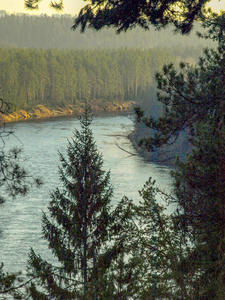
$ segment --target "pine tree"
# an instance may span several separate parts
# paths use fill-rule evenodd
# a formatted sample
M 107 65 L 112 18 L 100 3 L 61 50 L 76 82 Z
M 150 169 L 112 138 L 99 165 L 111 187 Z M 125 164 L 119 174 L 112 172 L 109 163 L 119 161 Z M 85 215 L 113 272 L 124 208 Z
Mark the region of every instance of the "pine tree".
M 188 283 L 188 298 L 193 299 L 224 299 L 225 295 L 224 282 L 225 275 L 224 271 L 225 233 L 225 219 L 224 215 L 225 207 L 224 201 L 225 183 L 225 174 L 224 165 L 225 153 L 224 100 L 225 92 L 224 88 L 225 76 L 225 40 L 224 36 L 225 28 L 225 17 L 224 12 L 221 16 L 206 22 L 205 26 L 210 28 L 207 37 L 218 41 L 218 49 L 205 50 L 205 55 L 196 66 L 191 66 L 181 63 L 179 72 L 171 65 L 165 67 L 162 73 L 157 75 L 159 92 L 158 100 L 164 104 L 164 114 L 160 119 L 146 118 L 141 110 L 137 110 L 138 118 L 155 131 L 155 135 L 142 141 L 143 145 L 152 150 L 166 143 L 173 143 L 182 130 L 187 130 L 193 151 L 182 164 L 179 160 L 176 171 L 172 173 L 175 180 L 174 198 L 178 209 L 174 215 L 178 227 L 190 242 L 189 252 L 182 260 L 179 267 L 184 269 L 186 276 L 190 279 Z
M 80 11 L 75 20 L 75 28 L 80 25 L 83 32 L 88 27 L 98 30 L 106 26 L 116 27 L 118 32 L 132 28 L 138 25 L 145 29 L 149 29 L 151 24 L 157 28 L 162 28 L 171 23 L 175 25 L 175 27 L 183 33 L 189 33 L 192 28 L 193 22 L 202 18 L 206 13 L 206 4 L 211 0 L 159 0 L 149 1 L 145 0 L 139 1 L 133 1 L 123 0 L 119 1 L 105 0 L 98 0 L 94 1 L 89 1 Z M 41 0 L 24 0 L 25 5 L 28 9 L 33 10 L 37 9 Z M 50 6 L 58 11 L 63 9 L 63 0 L 56 2 L 50 2 Z
M 35 254 L 33 248 L 30 253 L 29 260 L 30 273 L 37 279 L 30 288 L 30 294 L 33 299 L 98 299 L 98 289 L 103 271 L 99 265 L 98 261 L 104 250 L 108 236 L 108 232 L 110 220 L 110 203 L 112 196 L 112 188 L 110 184 L 110 174 L 102 170 L 103 163 L 102 156 L 98 151 L 90 127 L 92 120 L 90 113 L 90 109 L 86 108 L 84 113 L 80 119 L 81 131 L 75 130 L 72 140 L 68 142 L 67 153 L 67 159 L 60 153 L 61 166 L 59 170 L 61 180 L 64 185 L 62 191 L 58 188 L 51 193 L 51 200 L 49 206 L 49 216 L 44 212 L 42 221 L 43 227 L 43 238 L 46 239 L 54 257 L 58 260 L 57 266 L 42 259 L 40 255 Z
M 225 12 L 219 16 L 215 15 L 213 19 L 209 21 L 205 21 L 204 26 L 209 29 L 205 37 L 214 40 L 218 42 L 218 48 L 204 49 L 204 56 L 200 58 L 198 65 L 191 65 L 182 61 L 177 69 L 172 63 L 164 66 L 162 71 L 157 73 L 156 77 L 158 92 L 158 100 L 163 106 L 164 113 L 158 120 L 151 116 L 147 117 L 144 111 L 138 107 L 136 108 L 137 120 L 141 122 L 153 130 L 154 135 L 142 140 L 140 144 L 149 150 L 153 151 L 165 144 L 173 144 L 183 130 L 187 130 L 193 136 L 195 136 L 195 130 L 202 121 L 207 122 L 211 128 L 215 129 L 223 126 L 224 122 L 224 101 L 225 59 Z
M 193 278 L 192 283 L 195 299 L 224 299 L 225 295 L 224 281 L 225 275 L 224 269 L 225 261 L 224 257 L 225 247 L 225 206 L 224 202 L 225 188 L 225 170 L 224 166 L 225 154 L 225 135 L 224 128 L 214 130 L 207 123 L 203 122 L 196 133 L 193 142 L 195 147 L 184 163 L 179 162 L 177 171 L 173 173 L 175 180 L 175 193 L 178 205 L 178 209 L 176 218 L 181 229 L 190 239 L 193 245 L 192 249 L 183 262 L 188 276 Z

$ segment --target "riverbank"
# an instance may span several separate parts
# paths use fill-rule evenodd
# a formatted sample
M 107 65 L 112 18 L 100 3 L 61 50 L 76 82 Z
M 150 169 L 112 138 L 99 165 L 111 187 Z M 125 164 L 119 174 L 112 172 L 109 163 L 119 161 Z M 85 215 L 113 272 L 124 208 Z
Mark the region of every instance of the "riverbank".
M 174 165 L 178 157 L 181 161 L 185 161 L 187 154 L 191 153 L 191 146 L 188 140 L 188 136 L 187 132 L 182 132 L 177 140 L 171 145 L 166 145 L 162 146 L 158 149 L 153 152 L 150 152 L 143 148 L 138 145 L 140 140 L 147 137 L 152 136 L 152 131 L 148 128 L 146 128 L 143 124 L 135 123 L 134 130 L 130 133 L 128 137 L 132 143 L 133 146 L 140 156 L 144 158 L 144 160 L 158 164 L 171 167 Z
M 14 122 L 22 120 L 32 119 L 45 118 L 63 116 L 82 113 L 83 109 L 83 102 L 79 105 L 69 105 L 65 107 L 61 107 L 57 106 L 54 108 L 49 108 L 43 105 L 38 105 L 34 108 L 27 110 L 20 109 L 8 114 L 0 114 L 0 122 L 3 123 Z M 127 111 L 132 110 L 135 104 L 134 100 L 129 102 L 119 103 L 91 103 L 90 105 L 93 112 L 104 112 L 123 111 Z

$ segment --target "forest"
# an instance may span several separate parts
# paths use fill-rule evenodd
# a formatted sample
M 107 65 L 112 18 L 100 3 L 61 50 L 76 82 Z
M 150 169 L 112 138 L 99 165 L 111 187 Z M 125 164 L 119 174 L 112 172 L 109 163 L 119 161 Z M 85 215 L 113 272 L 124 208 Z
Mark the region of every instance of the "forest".
M 177 64 L 183 59 L 196 64 L 201 47 L 214 44 L 211 40 L 198 39 L 194 31 L 187 37 L 173 35 L 173 29 L 169 28 L 164 31 L 144 31 L 138 28 L 123 34 L 117 35 L 111 28 L 96 32 L 90 29 L 82 33 L 70 30 L 74 17 L 67 15 L 48 17 L 49 16 L 9 15 L 2 11 L 0 19 L 0 72 L 1 98 L 8 99 L 18 109 L 31 109 L 41 104 L 51 108 L 58 106 L 72 105 L 81 103 L 85 100 L 109 103 L 121 103 L 125 101 L 135 101 L 145 107 L 150 105 L 149 110 L 160 111 L 151 95 L 155 95 L 155 86 L 154 75 L 156 71 L 162 68 L 165 63 L 172 62 Z M 200 25 L 196 23 L 196 30 L 202 31 Z
M 109 103 L 129 101 L 133 100 L 139 102 L 148 98 L 154 86 L 154 73 L 169 61 L 178 62 L 184 54 L 182 48 L 176 50 L 176 57 L 171 49 L 158 49 L 140 50 L 136 49 L 98 50 L 67 50 L 51 49 L 47 50 L 30 48 L 26 49 L 16 48 L 0 48 L 0 64 L 1 72 L 0 76 L 1 96 L 3 99 L 7 99 L 19 109 L 30 109 L 40 104 L 50 107 L 78 104 L 87 100 Z M 189 48 L 186 52 L 188 60 L 194 62 L 198 50 Z
M 191 150 L 182 163 L 178 158 L 172 171 L 173 187 L 170 193 L 158 188 L 156 182 L 150 177 L 139 192 L 141 199 L 138 204 L 124 196 L 115 207 L 110 206 L 113 190 L 110 181 L 110 172 L 103 171 L 103 159 L 96 146 L 91 128 L 92 118 L 87 103 L 80 119 L 81 130 L 75 130 L 72 138 L 68 142 L 66 156 L 60 154 L 59 175 L 62 185 L 51 192 L 48 212 L 42 214 L 42 235 L 57 263 L 47 260 L 30 248 L 26 277 L 22 282 L 18 274 L 7 274 L 0 266 L 0 292 L 3 296 L 9 294 L 15 299 L 79 299 L 83 300 L 128 299 L 225 300 L 225 200 L 225 102 L 225 11 L 218 15 L 205 8 L 206 1 L 146 1 L 126 1 L 96 0 L 88 3 L 75 19 L 75 26 L 84 31 L 87 26 L 100 30 L 103 26 L 116 26 L 118 30 L 126 30 L 138 24 L 145 28 L 150 24 L 162 28 L 169 23 L 185 35 L 191 31 L 193 21 L 201 19 L 208 32 L 202 37 L 217 43 L 216 47 L 204 50 L 197 62 L 192 58 L 183 62 L 168 50 L 93 50 L 57 50 L 2 48 L 1 63 L 8 62 L 1 79 L 6 86 L 7 79 L 11 81 L 11 94 L 5 95 L 17 104 L 17 94 L 12 94 L 18 89 L 22 95 L 22 107 L 32 106 L 37 99 L 47 99 L 49 105 L 55 103 L 64 104 L 67 98 L 72 102 L 98 97 L 105 101 L 113 99 L 144 99 L 153 86 L 151 82 L 154 72 L 158 91 L 157 100 L 163 108 L 161 116 L 157 119 L 139 106 L 135 108 L 136 120 L 153 132 L 139 141 L 139 146 L 154 152 L 166 145 L 173 145 L 183 132 L 187 132 Z M 13 151 L 9 157 L 2 151 L 2 187 L 9 182 L 15 195 L 26 194 L 30 183 L 26 174 L 17 162 L 20 153 Z M 73 73 L 76 90 L 76 98 L 72 98 L 70 88 Z M 39 88 L 30 87 L 36 76 L 31 74 L 38 74 Z M 40 0 L 26 0 L 26 4 L 34 8 Z M 25 75 L 39 66 L 43 66 L 43 73 L 38 71 Z M 170 214 L 166 209 L 175 204 L 176 210 Z M 21 65 L 13 64 L 14 56 Z M 85 79 L 85 87 L 78 79 Z M 174 3 L 181 5 L 177 11 Z M 22 70 L 21 78 L 15 76 Z M 45 90 L 48 81 L 52 84 Z M 7 78 L 7 71 L 13 68 Z M 39 179 L 34 179 L 39 186 Z
M 181 47 L 186 48 L 199 46 L 203 47 L 213 45 L 212 41 L 201 40 L 197 38 L 196 31 L 204 31 L 198 23 L 195 24 L 195 29 L 186 37 L 174 33 L 174 29 L 170 27 L 164 30 L 158 31 L 153 30 L 145 31 L 140 28 L 136 28 L 125 33 L 115 34 L 115 31 L 111 28 L 104 29 L 98 32 L 88 29 L 83 33 L 78 30 L 75 31 L 71 29 L 75 17 L 68 15 L 56 15 L 52 17 L 44 15 L 40 16 L 24 15 L 8 15 L 3 13 L 1 18 L 0 16 L 0 46 L 9 47 L 36 48 L 49 49 L 53 48 L 62 49 L 116 49 L 120 48 L 143 49 L 169 47 Z

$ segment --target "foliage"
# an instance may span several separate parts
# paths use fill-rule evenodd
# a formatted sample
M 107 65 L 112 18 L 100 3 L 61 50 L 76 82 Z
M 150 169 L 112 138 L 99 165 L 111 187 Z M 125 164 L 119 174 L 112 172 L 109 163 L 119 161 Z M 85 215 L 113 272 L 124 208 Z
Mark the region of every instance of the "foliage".
M 31 276 L 36 278 L 36 282 L 31 285 L 29 292 L 33 299 L 96 299 L 104 270 L 102 266 L 97 268 L 99 258 L 105 250 L 106 244 L 108 240 L 110 219 L 110 203 L 112 196 L 112 188 L 110 184 L 110 174 L 102 170 L 103 162 L 101 154 L 100 155 L 94 142 L 92 132 L 90 128 L 91 120 L 89 108 L 86 108 L 84 113 L 80 120 L 81 127 L 81 131 L 75 130 L 74 135 L 67 148 L 67 160 L 60 153 L 61 167 L 59 170 L 60 177 L 63 184 L 63 190 L 57 189 L 51 193 L 51 201 L 49 205 L 49 216 L 44 213 L 42 218 L 43 230 L 43 238 L 46 239 L 53 255 L 57 261 L 56 265 L 43 259 L 32 250 L 29 257 L 29 267 Z
M 39 4 L 41 0 L 24 0 L 25 6 L 28 9 L 34 10 L 38 10 L 39 8 Z M 64 7 L 63 2 L 62 0 L 58 1 L 53 1 L 55 2 L 51 1 L 50 4 L 50 6 L 55 9 L 61 11 L 59 10 L 63 10 Z
M 195 134 L 196 126 L 203 120 L 210 124 L 213 129 L 222 127 L 224 120 L 224 108 L 223 99 L 225 94 L 224 89 L 224 73 L 225 49 L 224 38 L 219 41 L 218 49 L 205 49 L 204 53 L 204 57 L 200 58 L 198 65 L 191 65 L 187 63 L 181 62 L 178 70 L 171 64 L 163 67 L 163 71 L 156 74 L 157 86 L 159 91 L 158 96 L 158 100 L 163 104 L 164 110 L 163 116 L 157 120 L 151 117 L 146 117 L 145 112 L 138 107 L 136 109 L 138 121 L 143 122 L 147 127 L 152 128 L 155 132 L 154 137 L 140 141 L 140 144 L 146 146 L 147 149 L 152 150 L 166 143 L 173 143 L 181 132 L 187 128 L 193 137 Z M 219 25 L 217 25 L 223 32 L 224 29 Z M 217 17 L 213 22 L 216 24 Z
M 0 46 L 10 48 L 10 47 L 25 48 L 48 49 L 54 48 L 67 50 L 70 49 L 118 49 L 120 48 L 145 49 L 172 47 L 174 52 L 179 47 L 183 48 L 179 55 L 185 54 L 191 48 L 201 47 L 212 44 L 210 40 L 199 39 L 196 35 L 196 31 L 203 31 L 200 23 L 196 22 L 192 31 L 188 36 L 181 36 L 177 34 L 173 34 L 172 26 L 160 31 L 144 31 L 138 27 L 125 33 L 117 35 L 112 28 L 106 28 L 97 32 L 91 29 L 87 29 L 83 34 L 77 30 L 72 32 L 71 27 L 74 17 L 69 15 L 55 16 L 50 17 L 45 15 L 37 16 L 31 15 L 7 14 L 0 18 Z
M 178 169 L 173 173 L 175 179 L 174 196 L 161 194 L 178 206 L 173 215 L 166 214 L 164 208 L 156 202 L 156 193 L 159 192 L 151 181 L 147 182 L 141 193 L 143 200 L 139 205 L 135 205 L 125 197 L 114 212 L 111 228 L 111 240 L 112 244 L 100 258 L 105 262 L 110 253 L 112 259 L 107 271 L 102 277 L 102 282 L 107 282 L 111 279 L 112 284 L 109 289 L 116 298 L 151 299 L 224 299 L 225 295 L 224 284 L 224 209 L 224 151 L 225 147 L 224 128 L 224 57 L 225 52 L 224 39 L 224 13 L 220 16 L 212 15 L 213 19 L 205 20 L 205 27 L 210 26 L 208 37 L 218 41 L 218 49 L 206 50 L 204 56 L 195 67 L 181 62 L 179 71 L 171 64 L 163 68 L 163 72 L 157 74 L 158 87 L 160 91 L 158 98 L 164 106 L 164 115 L 157 120 L 151 117 L 147 118 L 140 108 L 136 109 L 137 119 L 153 130 L 156 135 L 142 141 L 142 145 L 153 151 L 164 144 L 173 143 L 183 130 L 188 130 L 193 148 L 193 152 L 184 163 L 177 162 Z M 105 0 L 92 2 L 84 7 L 75 21 L 74 27 L 81 25 L 82 31 L 88 26 L 97 29 L 107 26 L 114 26 L 120 31 L 139 25 L 145 28 L 151 23 L 157 27 L 163 27 L 172 22 L 179 29 L 184 33 L 189 31 L 195 18 L 202 18 L 205 12 L 204 7 L 208 1 L 179 1 L 179 5 L 175 7 L 176 1 L 164 1 L 162 6 L 160 1 L 109 1 Z M 40 278 L 47 288 L 62 293 L 62 288 L 54 283 L 53 276 L 56 270 L 31 251 L 31 261 L 38 272 L 42 272 Z M 51 242 L 51 236 L 46 230 L 45 235 Z M 71 266 L 72 262 L 64 267 L 64 272 Z M 45 295 L 40 293 L 39 298 L 47 299 Z M 44 217 L 45 229 L 48 220 Z M 36 291 L 34 285 L 32 291 Z M 66 294 L 62 297 L 70 297 Z M 70 292 L 68 288 L 65 293 Z
M 224 128 L 219 129 L 215 129 L 210 126 L 204 120 L 198 127 L 193 142 L 195 147 L 185 163 L 179 163 L 178 171 L 173 174 L 176 184 L 175 189 L 176 201 L 178 205 L 178 209 L 176 219 L 181 229 L 188 235 L 194 246 L 185 263 L 188 267 L 186 272 L 193 277 L 192 287 L 195 291 L 195 299 L 224 299 L 225 294 L 224 283 L 224 245 L 225 241 L 224 237 L 225 225 L 224 212 L 225 172 L 224 168 L 225 148 L 225 136 Z
M 112 288 L 112 299 L 188 299 L 192 297 L 194 290 L 191 285 L 192 277 L 187 271 L 188 266 L 185 263 L 186 259 L 192 248 L 189 242 L 189 239 L 177 225 L 176 219 L 169 211 L 171 208 L 171 203 L 175 198 L 170 194 L 164 192 L 155 186 L 155 182 L 150 178 L 145 184 L 143 188 L 140 192 L 141 199 L 138 204 L 124 197 L 114 210 L 113 215 L 114 222 L 110 231 L 112 236 L 110 252 L 111 262 L 107 275 L 113 285 Z
M 58 105 L 74 104 L 81 103 L 87 100 L 107 103 L 120 102 L 128 100 L 137 100 L 148 95 L 152 85 L 152 77 L 157 68 L 162 66 L 168 59 L 174 60 L 172 53 L 168 49 L 160 50 L 128 50 L 123 49 L 117 50 L 69 50 L 65 51 L 53 49 L 49 50 L 25 49 L 8 49 L 0 48 L 0 66 L 1 70 L 0 79 L 2 97 L 10 100 L 18 108 L 29 109 L 41 104 L 54 108 Z
M 0 187 L 1 189 L 0 204 L 4 202 L 6 196 L 14 198 L 19 195 L 26 195 L 30 190 L 33 185 L 39 186 L 42 184 L 42 180 L 38 177 L 36 178 L 29 172 L 23 167 L 21 165 L 21 161 L 25 159 L 22 156 L 22 149 L 18 147 L 13 148 L 8 151 L 5 150 L 6 139 L 10 136 L 14 135 L 14 131 L 6 128 L 4 124 L 1 124 L 0 139 L 1 144 L 0 149 Z M 12 102 L 8 102 L 0 98 L 0 115 L 11 113 L 15 110 L 15 106 Z
M 145 29 L 149 29 L 150 24 L 154 26 L 158 29 L 162 28 L 171 23 L 184 34 L 189 33 L 192 28 L 193 20 L 202 19 L 206 13 L 205 5 L 211 0 L 199 0 L 201 1 L 194 0 L 190 1 L 186 0 L 169 0 L 163 1 L 159 0 L 153 1 L 131 1 L 123 0 L 121 1 L 97 0 L 95 1 L 89 1 L 80 11 L 78 16 L 75 20 L 74 28 L 81 26 L 81 30 L 84 31 L 87 26 L 98 30 L 105 26 L 112 26 L 117 28 L 117 32 L 125 31 L 130 28 L 134 27 L 138 25 Z M 38 9 L 39 0 L 25 0 L 25 6 L 29 9 Z M 51 3 L 52 7 L 58 10 L 63 8 L 63 1 L 61 0 L 59 2 Z
M 15 284 L 17 277 L 20 274 L 5 274 L 3 271 L 3 264 L 1 264 L 0 269 L 0 295 L 4 295 L 9 294 L 13 297 L 15 297 L 12 299 L 21 299 L 19 294 L 21 294 L 15 288 Z M 5 296 L 0 296 L 4 298 L 2 299 L 8 299 L 3 297 Z M 17 297 L 19 298 L 16 298 Z
M 15 198 L 16 196 L 20 195 L 24 196 L 29 192 L 33 185 L 35 185 L 38 187 L 42 184 L 42 180 L 40 178 L 36 178 L 21 165 L 21 161 L 23 160 L 21 148 L 12 148 L 7 152 L 5 149 L 6 138 L 15 134 L 12 130 L 7 130 L 3 123 L 1 124 L 0 139 L 1 144 L 0 149 L 0 189 L 1 187 L 0 204 L 1 204 L 9 197 Z M 18 289 L 18 285 L 22 286 L 21 282 L 20 273 L 5 273 L 3 269 L 3 263 L 1 263 L 0 268 L 0 294 L 5 295 L 11 295 L 15 299 L 22 299 L 21 293 Z M 13 112 L 15 110 L 15 106 L 10 102 L 8 102 L 0 98 L 0 115 Z
M 192 246 L 188 254 L 179 265 L 185 268 L 185 276 L 191 279 L 188 283 L 188 297 L 192 299 L 224 299 L 225 294 L 224 285 L 224 190 L 225 183 L 224 178 L 224 126 L 224 78 L 225 55 L 224 34 L 224 14 L 204 23 L 210 28 L 207 36 L 217 40 L 218 44 L 217 49 L 205 50 L 204 57 L 199 59 L 199 64 L 192 66 L 182 63 L 178 72 L 173 65 L 165 66 L 162 73 L 157 73 L 157 78 L 159 91 L 158 98 L 164 105 L 164 115 L 156 121 L 153 117 L 147 118 L 142 110 L 137 108 L 138 119 L 151 128 L 155 130 L 155 135 L 140 142 L 151 151 L 164 144 L 174 142 L 182 130 L 188 130 L 193 150 L 184 163 L 177 161 L 177 170 L 172 173 L 175 180 L 175 201 L 177 209 L 174 219 L 183 234 L 187 236 Z
M 9 197 L 15 198 L 16 196 L 20 195 L 24 196 L 28 193 L 33 185 L 39 187 L 42 183 L 41 179 L 33 177 L 25 168 L 21 166 L 21 162 L 23 159 L 22 154 L 22 150 L 19 148 L 13 148 L 7 152 L 4 148 L 5 148 L 5 139 L 10 136 L 14 135 L 14 132 L 5 128 L 2 123 L 0 135 L 1 144 L 0 151 L 0 186 L 1 190 L 0 203 L 1 204 Z M 21 287 L 25 284 L 23 278 L 22 280 L 19 273 L 6 273 L 3 269 L 3 262 L 0 267 L 0 295 L 10 295 L 15 299 L 26 299 L 21 295 L 23 295 L 19 289 Z M 13 111 L 14 107 L 12 103 L 0 99 L 1 106 L 0 109 L 0 114 L 8 113 Z
M 31 187 L 35 184 L 37 187 L 41 185 L 42 182 L 40 178 L 36 178 L 31 175 L 26 169 L 21 166 L 21 162 L 22 158 L 21 156 L 22 150 L 19 148 L 13 148 L 6 153 L 2 148 L 0 154 L 1 154 L 0 159 L 0 185 L 2 193 L 1 199 L 0 203 L 4 202 L 4 194 L 8 195 L 7 196 L 15 198 L 18 195 L 25 195 L 29 192 Z
M 195 136 L 191 139 L 195 148 L 184 163 L 179 162 L 173 174 L 175 185 L 171 195 L 157 188 L 151 178 L 140 193 L 142 200 L 136 205 L 127 199 L 123 200 L 116 210 L 120 210 L 117 221 L 119 229 L 116 244 L 120 246 L 120 252 L 114 265 L 114 280 L 120 284 L 120 295 L 134 299 L 224 299 L 225 292 L 224 287 L 224 201 L 224 157 L 225 141 L 224 128 L 214 130 L 203 120 L 196 129 Z
M 28 295 L 25 287 L 31 282 L 33 278 L 29 280 L 26 281 L 23 276 L 21 272 L 13 273 L 5 273 L 3 270 L 4 264 L 3 266 L 3 262 L 0 267 L 0 299 L 3 300 L 11 299 L 20 300 L 29 300 Z

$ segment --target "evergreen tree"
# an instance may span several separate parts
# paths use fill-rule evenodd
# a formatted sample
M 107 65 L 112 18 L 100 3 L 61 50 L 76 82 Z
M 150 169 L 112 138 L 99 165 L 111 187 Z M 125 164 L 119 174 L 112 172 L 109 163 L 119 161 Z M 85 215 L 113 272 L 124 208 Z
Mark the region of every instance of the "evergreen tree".
M 33 299 L 98 299 L 98 289 L 102 272 L 101 265 L 97 267 L 100 256 L 104 253 L 104 249 L 108 238 L 108 231 L 110 223 L 110 203 L 112 196 L 112 188 L 109 181 L 110 177 L 109 172 L 105 173 L 102 169 L 103 162 L 102 157 L 97 150 L 90 127 L 92 121 L 89 108 L 86 108 L 84 113 L 80 120 L 81 127 L 81 131 L 75 130 L 74 135 L 67 148 L 67 159 L 60 153 L 61 167 L 59 170 L 61 180 L 63 184 L 62 191 L 58 188 L 51 193 L 51 200 L 49 206 L 49 217 L 44 212 L 42 221 L 43 225 L 43 236 L 48 242 L 49 247 L 59 263 L 55 266 L 50 262 L 44 260 L 31 249 L 29 258 L 29 266 L 32 274 L 37 280 L 30 288 L 30 294 Z
M 158 93 L 158 101 L 162 103 L 164 110 L 162 117 L 158 119 L 151 117 L 146 117 L 145 112 L 139 108 L 136 108 L 137 120 L 154 130 L 154 136 L 142 140 L 140 144 L 149 150 L 153 151 L 165 144 L 172 144 L 178 137 L 182 131 L 187 130 L 191 136 L 195 136 L 196 128 L 203 121 L 208 123 L 210 127 L 215 130 L 222 127 L 224 122 L 224 105 L 223 100 L 225 92 L 224 93 L 225 51 L 225 40 L 224 36 L 225 30 L 225 12 L 220 16 L 215 15 L 215 18 L 203 24 L 209 28 L 209 33 L 204 37 L 216 40 L 219 43 L 217 49 L 205 49 L 204 56 L 200 58 L 198 65 L 191 65 L 188 63 L 181 62 L 178 71 L 172 63 L 163 67 L 163 71 L 156 74 Z
M 172 195 L 164 192 L 155 186 L 155 182 L 150 178 L 139 193 L 142 198 L 138 204 L 124 197 L 114 211 L 114 226 L 112 226 L 113 236 L 115 241 L 111 256 L 113 259 L 108 273 L 112 272 L 111 277 L 114 284 L 114 299 L 192 299 L 191 276 L 186 271 L 182 264 L 190 250 L 189 240 L 178 227 L 176 223 L 176 219 L 168 211 L 171 201 L 175 199 Z M 113 250 L 117 253 L 114 259 Z
M 147 245 L 154 255 L 150 252 L 146 254 L 146 262 L 149 257 L 151 261 L 141 271 L 153 267 L 155 278 L 150 276 L 147 280 L 143 277 L 142 284 L 147 281 L 146 287 L 151 281 L 149 292 L 145 289 L 138 299 L 149 298 L 149 294 L 155 288 L 156 292 L 152 299 L 225 299 L 224 280 L 224 254 L 225 250 L 224 229 L 224 158 L 224 82 L 225 76 L 224 68 L 225 64 L 224 13 L 219 16 L 211 15 L 211 19 L 205 22 L 205 26 L 211 26 L 208 37 L 218 41 L 219 45 L 217 49 L 207 50 L 197 66 L 181 63 L 179 72 L 173 65 L 165 66 L 162 73 L 157 75 L 158 87 L 160 91 L 158 98 L 164 105 L 164 115 L 157 120 L 145 117 L 144 113 L 140 108 L 136 110 L 138 120 L 142 122 L 148 127 L 154 130 L 154 136 L 142 141 L 142 145 L 153 151 L 164 144 L 173 143 L 184 129 L 189 131 L 193 152 L 184 163 L 178 163 L 178 171 L 174 172 L 175 184 L 175 196 L 173 200 L 178 206 L 177 210 L 172 219 L 173 223 L 159 216 L 161 208 L 154 204 L 152 191 L 144 191 L 143 197 L 147 202 L 142 206 L 145 210 L 139 210 L 144 220 L 139 224 L 144 224 L 144 234 L 154 229 L 157 233 Z M 202 18 L 207 1 L 112 1 L 105 0 L 91 2 L 82 9 L 75 21 L 74 28 L 80 25 L 82 30 L 89 26 L 96 29 L 100 29 L 105 26 L 114 26 L 120 31 L 139 25 L 146 28 L 151 24 L 159 28 L 172 23 L 184 33 L 190 32 L 193 21 L 198 17 Z M 120 258 L 117 270 L 121 270 L 118 282 L 124 282 L 123 270 L 124 262 L 123 257 L 129 247 L 129 240 L 122 246 Z M 163 283 L 164 294 L 158 292 L 158 287 Z M 133 246 L 134 258 L 141 258 Z M 177 231 L 184 240 L 175 240 Z M 133 228 L 126 227 L 128 232 L 133 232 Z M 158 274 L 166 275 L 157 279 Z M 164 231 L 167 225 L 170 230 Z M 152 204 L 148 210 L 148 203 Z M 144 265 L 138 262 L 139 267 Z M 168 242 L 172 239 L 175 243 Z M 167 245 L 172 249 L 165 247 Z
M 224 122 L 225 118 L 224 111 L 224 97 L 225 93 L 224 86 L 225 75 L 224 66 L 225 59 L 224 14 L 205 23 L 209 28 L 208 38 L 216 39 L 218 43 L 218 49 L 205 50 L 205 55 L 196 66 L 190 66 L 181 62 L 179 73 L 172 65 L 164 67 L 163 73 L 157 75 L 158 85 L 160 92 L 158 98 L 164 105 L 164 115 L 159 119 L 147 118 L 141 110 L 137 109 L 138 119 L 143 122 L 149 127 L 155 130 L 155 135 L 140 142 L 150 150 L 154 150 L 164 144 L 174 142 L 182 130 L 187 130 L 189 134 L 189 139 L 193 149 L 191 153 L 183 163 L 178 161 L 176 171 L 172 173 L 175 180 L 175 197 L 174 201 L 177 205 L 177 210 L 173 217 L 178 227 L 188 239 L 191 245 L 189 252 L 182 260 L 179 267 L 185 269 L 185 276 L 191 278 L 188 283 L 188 298 L 193 299 L 224 299 L 225 295 L 224 282 L 224 260 L 225 242 L 224 238 L 225 228 L 224 212 L 225 208 L 224 200 L 225 182 L 224 168 L 225 146 Z
M 179 162 L 177 171 L 173 173 L 175 180 L 175 192 L 178 209 L 175 218 L 180 228 L 193 244 L 193 246 L 187 257 L 183 261 L 183 266 L 186 271 L 186 275 L 192 278 L 191 288 L 195 299 L 224 299 L 225 295 L 224 281 L 225 275 L 224 268 L 225 262 L 224 258 L 225 248 L 225 205 L 224 201 L 225 191 L 225 170 L 224 166 L 225 152 L 225 133 L 224 128 L 214 130 L 207 123 L 203 122 L 199 127 L 193 140 L 194 148 L 191 154 L 184 163 Z

